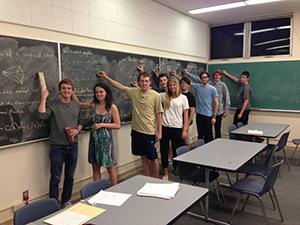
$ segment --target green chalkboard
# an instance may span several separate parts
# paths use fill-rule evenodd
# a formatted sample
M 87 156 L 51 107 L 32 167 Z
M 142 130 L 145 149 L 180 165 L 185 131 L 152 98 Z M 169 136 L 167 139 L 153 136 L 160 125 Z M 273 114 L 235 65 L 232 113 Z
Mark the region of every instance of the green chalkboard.
M 252 107 L 263 109 L 294 110 L 300 111 L 300 61 L 276 61 L 271 62 L 259 62 L 241 63 L 219 64 L 211 64 L 207 66 L 210 73 L 218 69 L 223 69 L 234 75 L 239 76 L 241 72 L 245 70 L 250 72 L 250 84 L 253 91 L 251 102 Z M 232 106 L 236 106 L 236 94 L 238 90 L 239 86 L 224 76 L 223 75 L 223 80 L 228 86 L 230 93 L 232 102 Z

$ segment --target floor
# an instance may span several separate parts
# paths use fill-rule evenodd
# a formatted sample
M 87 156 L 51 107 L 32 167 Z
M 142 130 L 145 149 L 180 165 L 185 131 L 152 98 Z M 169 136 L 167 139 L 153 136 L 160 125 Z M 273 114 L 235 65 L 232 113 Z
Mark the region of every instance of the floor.
M 290 162 L 291 166 L 291 171 L 289 171 L 286 164 L 283 164 L 280 170 L 280 175 L 277 180 L 275 188 L 284 219 L 283 223 L 280 222 L 280 217 L 278 211 L 273 210 L 271 201 L 268 195 L 264 196 L 264 201 L 266 208 L 267 206 L 266 212 L 269 219 L 269 223 L 272 225 L 300 225 L 300 164 L 297 160 L 293 160 Z M 237 225 L 255 225 L 266 224 L 258 201 L 255 197 L 250 198 L 244 211 L 241 211 L 241 205 L 233 217 L 232 224 Z M 224 187 L 223 189 L 225 197 L 225 202 L 220 206 L 213 192 L 210 196 L 210 206 L 209 213 L 210 217 L 220 219 L 227 222 L 230 220 L 231 214 L 237 195 L 237 193 L 235 193 L 228 188 Z M 202 225 L 210 224 L 192 216 L 185 214 L 174 223 L 174 225 Z M 200 205 L 198 203 L 189 210 L 193 212 L 202 213 Z M 221 178 L 221 182 L 227 182 L 226 174 L 222 174 Z M 172 175 L 171 180 L 178 180 L 178 178 Z M 232 174 L 233 181 L 236 176 Z M 292 151 L 287 151 L 290 156 Z M 300 155 L 296 156 L 300 158 Z

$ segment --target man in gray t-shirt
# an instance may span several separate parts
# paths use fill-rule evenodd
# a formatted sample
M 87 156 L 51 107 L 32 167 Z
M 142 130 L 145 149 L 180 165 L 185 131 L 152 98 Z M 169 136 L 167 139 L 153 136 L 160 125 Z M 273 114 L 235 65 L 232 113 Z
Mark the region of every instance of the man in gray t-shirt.
M 241 87 L 237 94 L 237 108 L 234 116 L 234 120 L 233 122 L 236 126 L 238 122 L 242 122 L 244 125 L 248 124 L 248 120 L 250 111 L 251 110 L 250 99 L 252 95 L 252 91 L 249 82 L 250 73 L 247 71 L 243 71 L 240 76 L 240 80 L 235 76 L 228 73 L 227 71 L 223 70 L 223 74 L 241 86 Z
M 42 89 L 40 102 L 38 110 L 40 118 L 44 120 L 49 119 L 50 121 L 50 134 L 49 141 L 51 146 L 50 149 L 51 175 L 49 187 L 49 197 L 54 198 L 58 201 L 59 186 L 63 164 L 65 165 L 65 173 L 63 189 L 61 200 L 61 207 L 63 208 L 68 205 L 72 194 L 73 183 L 78 154 L 77 136 L 82 128 L 80 121 L 80 105 L 71 99 L 74 89 L 72 82 L 66 79 L 59 82 L 59 91 L 60 93 L 59 98 L 46 105 L 46 101 L 49 94 L 48 89 Z

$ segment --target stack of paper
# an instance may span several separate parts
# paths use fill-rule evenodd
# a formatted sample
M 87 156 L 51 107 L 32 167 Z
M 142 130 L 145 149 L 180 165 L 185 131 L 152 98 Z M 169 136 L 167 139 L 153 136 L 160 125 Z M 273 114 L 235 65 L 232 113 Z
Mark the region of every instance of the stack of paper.
M 85 204 L 81 203 L 77 203 L 71 207 L 43 221 L 45 222 L 45 223 L 53 225 L 79 225 L 84 223 L 92 219 L 105 211 L 105 209 L 99 208 Z
M 97 204 L 104 204 L 117 206 L 121 206 L 131 195 L 132 194 L 126 194 L 122 193 L 105 191 L 102 190 L 88 200 L 88 203 L 92 205 Z
M 175 197 L 175 195 L 179 189 L 179 183 L 163 183 L 165 184 L 157 183 L 146 183 L 139 191 L 138 189 L 137 195 L 142 196 L 156 197 L 166 199 L 171 199 Z
M 250 134 L 259 135 L 263 135 L 263 131 L 258 130 L 254 129 L 256 130 L 247 130 L 247 133 Z

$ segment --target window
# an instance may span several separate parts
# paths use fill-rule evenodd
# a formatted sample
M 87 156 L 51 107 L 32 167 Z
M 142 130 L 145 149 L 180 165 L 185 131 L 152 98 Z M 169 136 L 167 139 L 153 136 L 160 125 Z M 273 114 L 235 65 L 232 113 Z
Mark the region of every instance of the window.
M 211 27 L 211 59 L 219 59 L 230 58 L 260 56 L 282 55 L 286 55 L 290 54 L 291 32 L 291 17 L 283 18 L 249 22 L 244 24 L 237 24 L 215 27 Z
M 277 19 L 267 20 L 252 22 L 251 35 L 251 56 L 256 56 L 277 55 L 290 54 L 290 30 L 291 26 L 290 22 L 290 18 L 283 18 L 281 19 Z
M 216 27 L 212 27 L 211 30 L 211 59 L 231 58 L 242 57 L 243 55 L 243 42 L 244 24 L 233 24 L 235 25 L 231 25 Z M 242 34 L 240 35 L 234 35 L 236 34 Z

